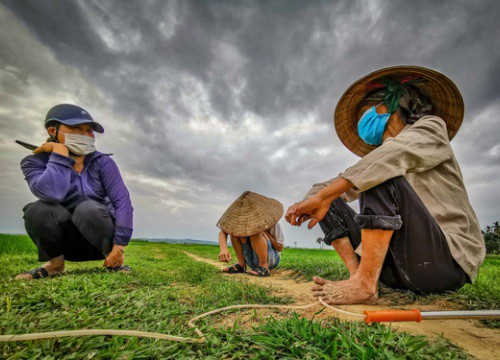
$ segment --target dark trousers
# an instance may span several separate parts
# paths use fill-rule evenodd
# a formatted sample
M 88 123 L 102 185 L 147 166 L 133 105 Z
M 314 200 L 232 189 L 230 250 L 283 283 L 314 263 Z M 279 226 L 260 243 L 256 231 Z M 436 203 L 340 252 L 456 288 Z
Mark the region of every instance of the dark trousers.
M 396 177 L 385 182 L 360 194 L 360 211 L 359 215 L 343 201 L 339 198 L 334 201 L 324 219 L 320 222 L 320 226 L 325 234 L 324 241 L 329 244 L 336 239 L 348 236 L 354 249 L 361 243 L 361 229 L 377 229 L 394 230 L 382 270 L 380 280 L 387 285 L 394 288 L 411 290 L 423 294 L 457 290 L 470 280 L 466 274 L 453 258 L 446 240 L 439 226 L 414 190 L 404 177 Z
M 110 252 L 112 248 L 112 241 L 114 234 L 114 222 L 106 206 L 93 200 L 87 200 L 79 204 L 72 212 L 59 204 L 52 204 L 38 200 L 23 207 L 25 227 L 28 234 L 38 248 L 39 261 L 46 261 L 64 254 L 65 260 L 74 261 L 103 260 Z

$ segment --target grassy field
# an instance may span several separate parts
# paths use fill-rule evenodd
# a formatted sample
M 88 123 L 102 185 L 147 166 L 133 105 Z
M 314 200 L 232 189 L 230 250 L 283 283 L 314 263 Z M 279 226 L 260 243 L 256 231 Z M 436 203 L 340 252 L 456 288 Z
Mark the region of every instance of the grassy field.
M 185 325 L 189 319 L 204 312 L 224 306 L 245 303 L 288 304 L 292 299 L 272 296 L 268 288 L 245 282 L 229 280 L 207 264 L 193 260 L 183 252 L 187 250 L 211 258 L 218 249 L 208 246 L 189 246 L 134 242 L 127 249 L 127 263 L 134 268 L 131 274 L 110 273 L 101 268 L 102 262 L 68 263 L 66 276 L 28 282 L 11 281 L 15 274 L 37 266 L 35 249 L 26 237 L 0 235 L 0 334 L 10 334 L 88 328 L 135 329 L 191 337 L 195 334 Z M 225 315 L 218 315 L 199 321 L 200 329 L 208 335 L 205 344 L 185 344 L 159 340 L 100 336 L 11 343 L 0 343 L 0 359 L 190 359 L 194 358 L 225 359 L 255 358 L 320 359 L 337 358 L 350 359 L 464 359 L 468 356 L 443 340 L 436 342 L 425 338 L 392 331 L 389 327 L 359 323 L 341 322 L 331 317 L 321 321 L 305 319 L 291 313 L 289 317 L 279 320 L 272 317 L 254 328 L 214 326 L 223 322 Z M 314 272 L 314 255 L 321 259 L 316 266 L 323 267 L 322 261 L 335 256 L 333 252 L 287 249 L 283 261 L 283 266 L 293 268 L 293 259 L 310 258 L 310 265 L 295 268 L 297 272 Z M 342 276 L 342 270 L 338 270 L 338 276 Z

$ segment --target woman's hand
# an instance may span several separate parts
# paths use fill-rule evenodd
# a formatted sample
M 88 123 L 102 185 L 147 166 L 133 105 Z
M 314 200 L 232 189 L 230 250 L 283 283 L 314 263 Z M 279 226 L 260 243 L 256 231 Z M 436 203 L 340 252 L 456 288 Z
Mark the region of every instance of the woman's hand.
M 327 200 L 323 199 L 317 194 L 306 200 L 296 203 L 288 208 L 285 217 L 288 222 L 292 225 L 296 226 L 300 226 L 305 221 L 312 219 L 308 224 L 308 228 L 310 229 L 315 226 L 318 222 L 322 220 L 328 211 L 331 203 Z
M 104 266 L 108 268 L 115 268 L 120 267 L 123 265 L 124 259 L 124 246 L 122 245 L 118 245 L 114 244 L 111 252 L 109 253 L 104 262 Z
M 288 208 L 285 217 L 288 222 L 292 225 L 299 226 L 305 221 L 312 219 L 308 224 L 308 228 L 310 229 L 323 219 L 328 211 L 330 206 L 333 201 L 347 191 L 353 188 L 354 186 L 350 181 L 340 177 L 338 177 L 327 186 L 322 189 L 315 195 L 306 200 L 296 203 Z
M 52 152 L 57 153 L 64 156 L 69 156 L 69 152 L 67 148 L 62 144 L 54 142 L 46 142 L 32 152 L 36 154 L 44 152 L 50 153 Z
M 230 261 L 231 259 L 231 255 L 229 251 L 227 250 L 221 250 L 219 254 L 219 260 L 222 262 L 226 262 L 226 263 Z

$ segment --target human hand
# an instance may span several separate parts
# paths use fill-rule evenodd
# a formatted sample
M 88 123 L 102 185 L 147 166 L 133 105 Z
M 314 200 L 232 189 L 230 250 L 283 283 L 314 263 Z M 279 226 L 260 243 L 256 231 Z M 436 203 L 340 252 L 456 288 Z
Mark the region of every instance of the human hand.
M 222 262 L 226 262 L 226 263 L 230 261 L 232 257 L 228 250 L 221 250 L 219 254 L 219 260 Z
M 109 253 L 104 262 L 104 266 L 108 268 L 115 268 L 120 267 L 123 265 L 124 261 L 124 250 L 125 246 L 121 245 L 114 244 L 111 252 Z
M 323 199 L 320 196 L 316 195 L 308 199 L 297 203 L 289 207 L 285 215 L 287 222 L 294 226 L 301 226 L 303 222 L 312 219 L 308 224 L 308 228 L 310 229 L 315 226 L 318 222 L 322 220 L 328 211 L 330 206 L 331 202 Z
M 54 152 L 64 156 L 69 156 L 69 152 L 67 148 L 62 144 L 54 142 L 46 142 L 32 152 L 35 154 L 39 154 L 40 153 L 45 152 L 49 153 Z

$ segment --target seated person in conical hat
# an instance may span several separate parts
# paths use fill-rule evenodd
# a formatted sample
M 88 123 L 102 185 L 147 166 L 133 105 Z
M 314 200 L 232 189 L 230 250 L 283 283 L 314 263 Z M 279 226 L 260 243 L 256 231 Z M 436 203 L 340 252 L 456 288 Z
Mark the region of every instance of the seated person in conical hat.
M 232 274 L 239 273 L 246 273 L 249 266 L 248 274 L 261 277 L 270 276 L 270 271 L 278 266 L 284 245 L 284 235 L 278 222 L 284 212 L 283 205 L 278 201 L 246 190 L 226 211 L 216 225 L 221 229 L 218 237 L 220 248 L 219 260 L 223 262 L 231 262 L 231 256 L 227 244 L 227 238 L 229 234 L 238 262 L 223 269 L 223 272 Z
M 410 290 L 420 294 L 439 293 L 460 289 L 464 284 L 474 281 L 485 256 L 485 246 L 478 220 L 469 200 L 458 163 L 450 143 L 462 123 L 464 112 L 463 100 L 456 85 L 444 75 L 432 70 L 414 66 L 399 66 L 379 70 L 364 77 L 349 87 L 339 101 L 335 113 L 335 128 L 340 139 L 350 150 L 363 158 L 335 178 L 312 187 L 304 200 L 291 206 L 284 217 L 293 225 L 299 226 L 309 219 L 309 229 L 319 223 L 325 234 L 325 242 L 333 246 L 350 271 L 350 279 L 343 281 L 332 281 L 314 276 L 313 295 L 331 304 L 377 303 L 379 280 L 389 287 Z M 359 196 L 359 215 L 344 202 Z

